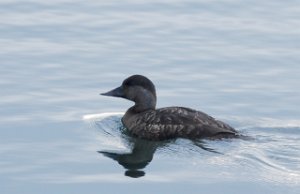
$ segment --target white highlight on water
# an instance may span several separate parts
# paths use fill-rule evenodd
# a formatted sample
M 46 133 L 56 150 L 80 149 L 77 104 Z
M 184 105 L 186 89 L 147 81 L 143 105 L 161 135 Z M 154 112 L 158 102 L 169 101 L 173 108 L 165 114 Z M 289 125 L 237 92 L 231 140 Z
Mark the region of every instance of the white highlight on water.
M 83 120 L 100 120 L 107 117 L 112 116 L 120 116 L 124 114 L 125 113 L 119 112 L 112 112 L 110 113 L 102 113 L 92 114 L 88 114 L 83 116 Z

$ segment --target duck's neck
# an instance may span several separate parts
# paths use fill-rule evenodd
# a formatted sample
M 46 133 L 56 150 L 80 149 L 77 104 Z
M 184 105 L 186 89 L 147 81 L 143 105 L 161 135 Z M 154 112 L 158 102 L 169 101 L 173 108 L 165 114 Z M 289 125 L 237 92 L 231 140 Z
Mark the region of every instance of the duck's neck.
M 155 110 L 156 104 L 156 95 L 148 92 L 144 92 L 136 96 L 135 100 L 134 98 L 135 105 L 129 109 L 137 113 L 143 112 L 149 110 Z

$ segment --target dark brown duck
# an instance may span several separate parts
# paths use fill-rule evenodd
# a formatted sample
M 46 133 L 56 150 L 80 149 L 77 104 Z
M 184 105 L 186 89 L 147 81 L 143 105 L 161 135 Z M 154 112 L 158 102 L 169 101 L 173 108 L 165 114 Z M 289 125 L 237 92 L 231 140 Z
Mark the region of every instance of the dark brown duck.
M 121 97 L 135 102 L 134 106 L 128 109 L 122 119 L 122 122 L 131 134 L 136 137 L 151 140 L 161 140 L 175 138 L 179 137 L 191 139 L 202 138 L 209 138 L 238 137 L 238 132 L 233 128 L 224 122 L 219 121 L 208 115 L 202 112 L 183 107 L 169 107 L 156 109 L 156 92 L 154 84 L 147 78 L 141 75 L 133 75 L 124 80 L 121 86 L 114 89 L 106 93 L 101 94 L 107 96 Z

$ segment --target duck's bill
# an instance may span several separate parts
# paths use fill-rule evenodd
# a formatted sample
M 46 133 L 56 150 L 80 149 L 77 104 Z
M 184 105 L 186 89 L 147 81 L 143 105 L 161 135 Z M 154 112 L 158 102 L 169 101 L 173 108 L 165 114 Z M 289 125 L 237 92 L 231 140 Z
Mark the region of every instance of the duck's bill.
M 101 93 L 100 95 L 108 96 L 119 97 L 124 97 L 124 92 L 122 87 L 118 87 L 110 91 L 105 93 Z

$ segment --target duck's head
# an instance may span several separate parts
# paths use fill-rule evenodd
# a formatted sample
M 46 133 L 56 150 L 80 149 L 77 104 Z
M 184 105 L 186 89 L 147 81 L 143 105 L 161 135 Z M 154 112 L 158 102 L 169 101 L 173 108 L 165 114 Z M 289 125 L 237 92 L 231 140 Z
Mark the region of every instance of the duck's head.
M 137 111 L 143 111 L 149 109 L 155 109 L 156 103 L 156 92 L 154 84 L 146 77 L 141 75 L 134 75 L 125 79 L 120 87 L 118 87 L 108 92 L 104 93 L 101 94 L 101 95 L 117 97 L 121 97 L 135 102 L 135 107 Z

